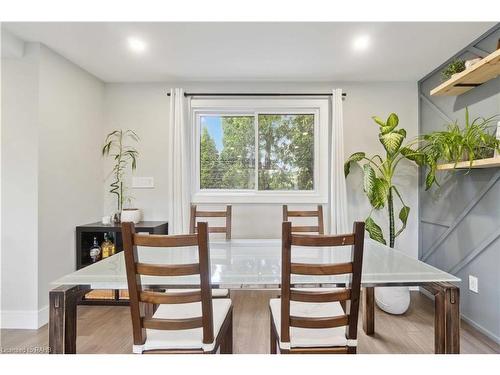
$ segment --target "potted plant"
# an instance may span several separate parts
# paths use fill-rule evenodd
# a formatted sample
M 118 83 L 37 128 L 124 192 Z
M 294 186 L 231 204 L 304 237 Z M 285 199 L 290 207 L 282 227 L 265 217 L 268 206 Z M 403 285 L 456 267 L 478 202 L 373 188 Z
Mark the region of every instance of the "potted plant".
M 442 80 L 445 81 L 449 79 L 454 75 L 466 70 L 465 61 L 461 59 L 454 59 L 448 65 L 441 73 Z
M 378 138 L 385 150 L 385 158 L 379 155 L 367 156 L 365 152 L 357 152 L 351 155 L 345 163 L 344 168 L 346 178 L 353 163 L 358 163 L 364 172 L 363 185 L 364 191 L 372 207 L 371 211 L 365 221 L 365 227 L 370 237 L 375 240 L 393 248 L 397 237 L 405 230 L 410 211 L 410 207 L 404 202 L 402 194 L 395 185 L 393 181 L 398 169 L 399 164 L 404 158 L 421 165 L 423 156 L 408 145 L 403 145 L 406 135 L 405 129 L 398 128 L 399 120 L 395 113 L 391 113 L 386 122 L 376 116 L 372 119 L 378 124 L 380 131 Z M 376 288 L 375 293 L 376 301 L 380 308 L 389 313 L 402 314 L 407 310 L 410 300 L 409 289 L 405 287 L 391 287 L 389 288 Z M 386 240 L 381 226 L 376 223 L 372 216 L 373 211 L 387 208 L 387 221 L 388 243 Z M 397 216 L 400 223 L 398 229 L 396 225 L 396 218 L 395 213 L 396 205 L 400 207 Z
M 465 115 L 465 124 L 462 128 L 457 121 L 447 125 L 446 130 L 430 132 L 419 137 L 420 145 L 417 151 L 424 162 L 429 167 L 426 179 L 426 190 L 430 188 L 436 182 L 436 171 L 438 163 L 442 162 L 453 163 L 455 164 L 461 161 L 470 161 L 470 167 L 475 160 L 494 157 L 495 151 L 500 152 L 500 140 L 495 134 L 497 130 L 495 123 L 498 115 L 487 118 L 478 117 L 470 121 L 468 108 L 466 106 Z
M 135 132 L 131 130 L 115 130 L 107 135 L 102 150 L 102 156 L 111 157 L 114 161 L 114 165 L 108 177 L 112 176 L 113 180 L 110 186 L 110 193 L 116 195 L 117 203 L 117 211 L 113 216 L 115 222 L 124 221 L 132 221 L 136 223 L 140 221 L 141 215 L 140 210 L 136 208 L 124 208 L 125 203 L 130 204 L 133 198 L 126 194 L 127 190 L 124 179 L 127 168 L 130 166 L 132 171 L 136 169 L 137 165 L 137 158 L 139 154 L 137 150 L 133 147 L 125 144 L 126 140 L 131 140 L 138 143 L 139 138 Z

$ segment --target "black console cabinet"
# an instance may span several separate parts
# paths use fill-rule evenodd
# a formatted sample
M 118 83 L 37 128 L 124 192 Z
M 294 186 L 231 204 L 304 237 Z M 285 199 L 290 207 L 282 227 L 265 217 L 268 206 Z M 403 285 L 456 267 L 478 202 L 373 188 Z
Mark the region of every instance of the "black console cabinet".
M 76 270 L 80 269 L 92 264 L 89 252 L 93 244 L 93 240 L 95 236 L 100 246 L 104 240 L 104 233 L 111 233 L 111 239 L 115 245 L 117 253 L 123 251 L 123 244 L 121 234 L 121 224 L 116 225 L 112 224 L 107 225 L 97 222 L 76 227 Z M 105 292 L 107 293 L 112 292 L 112 298 L 106 297 L 105 299 L 101 294 L 96 297 L 91 294 L 95 292 L 87 293 L 79 302 L 79 304 L 94 305 L 124 305 L 128 304 L 128 296 L 121 298 L 119 290 Z M 168 223 L 164 221 L 144 221 L 135 224 L 136 232 L 146 232 L 152 234 L 168 234 Z
M 110 224 L 108 225 L 97 222 L 76 227 L 76 270 L 80 269 L 92 264 L 89 251 L 93 244 L 94 237 L 96 237 L 100 246 L 104 239 L 104 233 L 111 233 L 112 240 L 115 244 L 117 253 L 123 250 L 121 234 L 121 224 Z M 136 232 L 147 232 L 151 234 L 168 234 L 168 223 L 164 221 L 144 221 L 135 224 Z

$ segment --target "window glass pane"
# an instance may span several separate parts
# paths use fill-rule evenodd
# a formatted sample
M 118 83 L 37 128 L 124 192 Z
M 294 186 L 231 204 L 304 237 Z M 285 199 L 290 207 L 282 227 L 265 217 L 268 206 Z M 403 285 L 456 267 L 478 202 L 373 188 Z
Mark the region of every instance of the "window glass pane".
M 258 118 L 259 128 L 259 171 L 258 175 L 259 181 L 259 190 L 314 190 L 314 114 L 292 114 L 288 115 L 260 114 Z
M 201 125 L 200 154 L 200 189 L 254 189 L 255 185 L 255 128 L 253 116 L 233 116 L 205 115 L 200 118 Z

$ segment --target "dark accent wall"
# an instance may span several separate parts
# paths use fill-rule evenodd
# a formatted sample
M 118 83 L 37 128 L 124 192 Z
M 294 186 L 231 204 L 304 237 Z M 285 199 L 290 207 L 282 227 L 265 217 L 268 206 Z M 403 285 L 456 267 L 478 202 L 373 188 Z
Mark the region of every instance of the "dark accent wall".
M 468 171 L 438 172 L 438 176 L 441 186 L 426 192 L 420 175 L 419 198 L 420 211 L 419 224 L 419 259 L 461 278 L 461 311 L 463 319 L 496 341 L 500 343 L 500 167 Z M 419 81 L 419 132 L 424 133 L 444 129 L 447 122 L 458 120 L 463 126 L 465 114 L 465 107 L 469 108 L 471 118 L 492 116 L 500 113 L 500 76 L 459 96 L 430 96 L 430 90 L 441 83 L 441 70 L 455 57 L 467 59 L 477 57 L 476 53 L 490 53 L 494 51 L 500 38 L 500 23 L 495 27 L 458 53 Z M 479 278 L 479 294 L 469 290 L 468 278 L 470 274 Z

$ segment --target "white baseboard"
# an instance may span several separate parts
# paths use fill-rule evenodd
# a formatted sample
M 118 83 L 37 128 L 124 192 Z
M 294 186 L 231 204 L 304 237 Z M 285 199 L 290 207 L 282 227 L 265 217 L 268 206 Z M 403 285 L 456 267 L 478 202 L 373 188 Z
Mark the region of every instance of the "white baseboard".
M 461 313 L 461 318 L 475 329 L 492 340 L 498 344 L 500 344 L 500 337 L 495 335 L 495 334 L 478 324 L 469 318 L 462 314 Z
M 37 329 L 44 325 L 48 323 L 49 317 L 48 305 L 39 310 L 5 310 L 1 311 L 0 316 L 0 327 L 3 329 Z
M 498 344 L 500 344 L 500 337 L 478 324 L 466 316 L 462 314 L 461 315 L 461 319 L 468 323 L 470 325 L 475 329 L 489 338 Z M 420 288 L 420 292 L 430 299 L 434 300 L 434 296 L 429 292 L 423 288 Z

